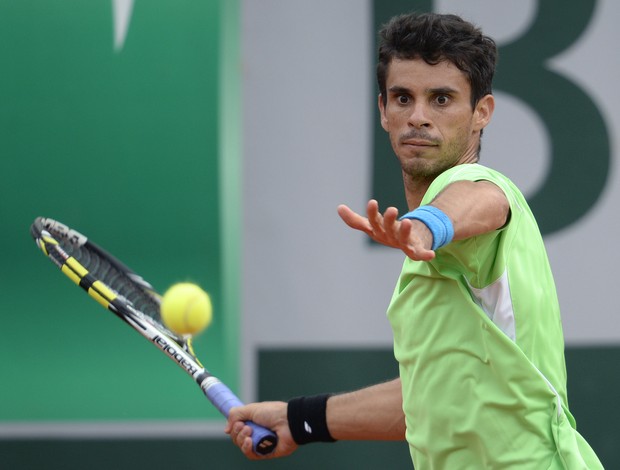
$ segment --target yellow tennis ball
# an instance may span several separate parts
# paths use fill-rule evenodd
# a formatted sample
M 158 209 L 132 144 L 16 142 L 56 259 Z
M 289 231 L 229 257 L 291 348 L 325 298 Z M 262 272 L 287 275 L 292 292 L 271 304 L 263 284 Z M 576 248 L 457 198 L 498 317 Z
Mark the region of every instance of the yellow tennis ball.
M 162 299 L 160 312 L 163 322 L 169 329 L 178 334 L 196 334 L 202 331 L 211 323 L 212 317 L 212 305 L 209 295 L 197 285 L 192 283 L 179 283 L 170 287 L 165 293 Z

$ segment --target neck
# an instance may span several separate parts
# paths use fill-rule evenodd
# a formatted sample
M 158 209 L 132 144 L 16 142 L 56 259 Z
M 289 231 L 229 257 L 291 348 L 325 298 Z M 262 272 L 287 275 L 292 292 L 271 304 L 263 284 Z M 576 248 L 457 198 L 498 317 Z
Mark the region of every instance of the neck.
M 407 202 L 408 210 L 411 211 L 419 207 L 422 200 L 428 188 L 434 179 L 418 178 L 412 176 L 404 172 L 403 173 L 403 177 L 406 201 Z
M 411 211 L 419 207 L 423 198 L 431 184 L 438 175 L 424 177 L 420 176 L 411 175 L 403 171 L 402 173 L 405 191 L 405 194 L 408 210 Z M 472 159 L 466 159 L 457 165 L 477 163 L 477 157 Z

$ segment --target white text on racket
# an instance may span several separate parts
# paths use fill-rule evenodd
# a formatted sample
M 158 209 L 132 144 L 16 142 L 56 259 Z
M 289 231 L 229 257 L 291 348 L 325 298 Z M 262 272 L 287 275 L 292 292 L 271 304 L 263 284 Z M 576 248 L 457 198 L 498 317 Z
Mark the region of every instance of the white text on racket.
M 171 357 L 182 367 L 187 370 L 190 374 L 194 375 L 199 369 L 191 362 L 186 358 L 185 353 L 181 352 L 178 346 L 176 347 L 172 346 L 168 341 L 160 336 L 155 336 L 152 340 L 161 350 L 165 352 Z

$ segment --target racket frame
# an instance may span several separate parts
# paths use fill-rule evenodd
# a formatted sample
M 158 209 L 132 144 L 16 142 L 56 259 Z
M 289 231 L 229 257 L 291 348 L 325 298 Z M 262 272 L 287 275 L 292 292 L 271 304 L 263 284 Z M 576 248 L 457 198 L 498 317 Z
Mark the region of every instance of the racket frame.
M 107 261 L 156 302 L 160 303 L 161 297 L 150 284 L 114 257 L 80 233 L 53 219 L 38 217 L 31 226 L 31 233 L 39 249 L 70 279 L 79 286 L 101 305 L 112 312 L 153 344 L 171 359 L 193 379 L 212 403 L 227 418 L 231 409 L 244 404 L 229 388 L 202 365 L 194 353 L 191 335 L 179 337 L 145 314 L 136 309 L 130 302 L 94 276 L 73 256 L 68 254 L 63 248 L 61 242 L 88 249 Z M 253 451 L 259 455 L 267 455 L 275 449 L 278 439 L 274 432 L 251 421 L 246 422 L 252 429 Z

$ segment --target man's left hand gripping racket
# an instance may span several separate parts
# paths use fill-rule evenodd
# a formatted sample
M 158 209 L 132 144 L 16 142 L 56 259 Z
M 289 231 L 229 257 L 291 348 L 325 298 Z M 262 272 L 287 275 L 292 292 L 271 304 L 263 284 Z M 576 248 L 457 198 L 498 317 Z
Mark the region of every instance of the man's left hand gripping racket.
M 161 297 L 150 284 L 111 255 L 79 233 L 63 224 L 48 218 L 38 217 L 31 226 L 31 233 L 41 251 L 59 267 L 64 274 L 81 287 L 93 298 L 136 330 L 174 361 L 194 379 L 207 397 L 226 418 L 232 408 L 243 404 L 228 387 L 204 368 L 194 353 L 191 336 L 180 336 L 169 330 L 163 325 L 160 315 L 160 305 Z M 253 429 L 252 436 L 254 451 L 260 455 L 266 455 L 273 451 L 277 443 L 277 437 L 274 432 L 252 422 L 246 423 Z

